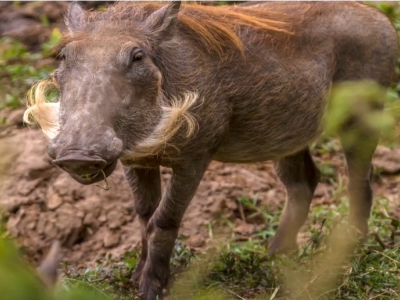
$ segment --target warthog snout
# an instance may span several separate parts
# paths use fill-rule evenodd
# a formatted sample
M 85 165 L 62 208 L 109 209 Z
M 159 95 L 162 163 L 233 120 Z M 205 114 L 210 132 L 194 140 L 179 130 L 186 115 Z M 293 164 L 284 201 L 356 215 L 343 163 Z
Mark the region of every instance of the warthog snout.
M 115 160 L 108 162 L 100 158 L 89 157 L 84 155 L 77 154 L 73 154 L 52 161 L 55 164 L 71 175 L 74 179 L 83 184 L 89 184 L 97 182 L 102 180 L 110 175 L 114 170 L 116 166 L 117 160 Z
M 98 182 L 109 176 L 115 169 L 117 161 L 121 154 L 123 149 L 123 144 L 121 140 L 115 136 L 114 131 L 105 129 L 100 136 L 92 133 L 90 136 L 81 134 L 77 139 L 73 139 L 69 133 L 60 133 L 49 145 L 47 150 L 49 155 L 53 160 L 52 162 L 68 173 L 74 179 L 83 184 L 90 184 Z
M 101 172 L 107 165 L 107 163 L 104 159 L 89 157 L 82 155 L 76 154 L 72 154 L 59 159 L 53 160 L 53 163 L 69 173 L 78 174 L 93 174 Z

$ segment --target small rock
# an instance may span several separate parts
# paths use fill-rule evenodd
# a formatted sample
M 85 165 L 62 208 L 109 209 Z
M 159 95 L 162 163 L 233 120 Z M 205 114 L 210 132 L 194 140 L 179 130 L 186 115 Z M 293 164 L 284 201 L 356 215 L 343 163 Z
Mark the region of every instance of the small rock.
M 204 246 L 205 244 L 205 238 L 203 236 L 199 235 L 195 235 L 186 240 L 185 243 L 188 247 L 193 248 L 199 248 Z
M 54 210 L 59 207 L 62 203 L 63 202 L 61 197 L 56 193 L 52 187 L 50 187 L 47 194 L 47 205 L 48 209 L 53 210 Z
M 103 243 L 104 247 L 106 248 L 110 248 L 114 247 L 118 245 L 120 240 L 120 234 L 119 232 L 115 232 L 108 230 L 107 231 L 104 236 Z
M 314 193 L 314 197 L 323 197 L 329 195 L 328 190 L 328 188 L 326 184 L 320 183 L 317 186 L 317 187 Z
M 108 227 L 111 229 L 116 229 L 120 227 L 124 224 L 124 217 L 122 213 L 116 210 L 111 210 L 107 215 Z
M 380 169 L 382 174 L 398 174 L 400 171 L 400 149 L 398 148 L 392 149 L 379 145 L 377 148 L 376 152 L 373 159 L 373 164 L 375 167 Z
M 236 219 L 236 226 L 233 231 L 242 235 L 249 235 L 253 233 L 255 228 L 253 224 L 249 224 L 239 219 Z
M 22 215 L 18 215 L 16 216 L 12 216 L 12 217 L 8 219 L 7 224 L 7 230 L 15 237 L 17 237 L 19 235 L 20 231 L 19 224 L 21 221 L 23 216 Z
M 107 221 L 107 219 L 106 215 L 102 214 L 98 219 L 101 224 Z
M 271 189 L 267 191 L 266 195 L 268 199 L 275 199 L 277 197 L 277 193 L 275 189 Z
M 30 230 L 34 230 L 36 226 L 36 222 L 35 221 L 31 221 L 33 222 L 28 223 L 26 227 Z
M 233 211 L 234 210 L 238 209 L 238 206 L 237 201 L 230 199 L 226 199 L 225 202 L 225 206 L 229 209 Z
M 95 219 L 94 215 L 91 213 L 89 213 L 85 215 L 83 223 L 85 224 L 83 225 L 89 225 L 94 224 L 96 220 Z
M 22 186 L 20 186 L 20 188 L 18 190 L 19 195 L 24 196 L 26 196 L 33 192 L 34 189 L 42 182 L 41 178 L 39 178 L 35 180 L 28 181 Z

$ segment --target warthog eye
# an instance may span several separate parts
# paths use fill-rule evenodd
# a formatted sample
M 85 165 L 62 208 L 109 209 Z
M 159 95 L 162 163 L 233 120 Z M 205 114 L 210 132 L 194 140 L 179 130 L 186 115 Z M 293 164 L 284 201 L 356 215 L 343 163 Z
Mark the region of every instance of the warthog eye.
M 139 50 L 135 52 L 132 56 L 132 62 L 141 61 L 143 59 L 144 55 L 143 51 Z

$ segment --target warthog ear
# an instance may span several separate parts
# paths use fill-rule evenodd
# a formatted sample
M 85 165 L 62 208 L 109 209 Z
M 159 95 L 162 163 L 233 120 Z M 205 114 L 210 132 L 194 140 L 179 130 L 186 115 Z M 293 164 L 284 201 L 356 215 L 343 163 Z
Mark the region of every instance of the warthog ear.
M 54 241 L 47 255 L 40 265 L 37 269 L 37 272 L 40 278 L 47 287 L 53 287 L 57 281 L 57 271 L 61 257 L 61 246 L 59 241 Z
M 147 18 L 145 22 L 146 27 L 150 29 L 152 37 L 153 42 L 158 44 L 164 41 L 166 41 L 172 38 L 175 25 L 177 18 L 178 13 L 181 5 L 181 1 L 171 1 L 169 4 L 154 12 Z
M 86 13 L 82 6 L 79 3 L 74 1 L 69 6 L 67 14 L 65 21 L 66 24 L 71 33 L 82 30 L 84 26 L 84 18 Z

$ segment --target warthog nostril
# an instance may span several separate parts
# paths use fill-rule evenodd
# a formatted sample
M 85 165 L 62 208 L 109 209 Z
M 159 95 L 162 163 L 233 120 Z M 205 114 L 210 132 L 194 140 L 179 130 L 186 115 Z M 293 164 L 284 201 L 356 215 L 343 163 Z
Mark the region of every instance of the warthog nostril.
M 53 160 L 53 163 L 57 165 L 61 168 L 69 173 L 80 175 L 87 175 L 96 174 L 100 172 L 107 166 L 107 162 L 105 160 L 98 158 L 93 158 L 86 156 L 74 154 L 63 157 L 59 159 Z

